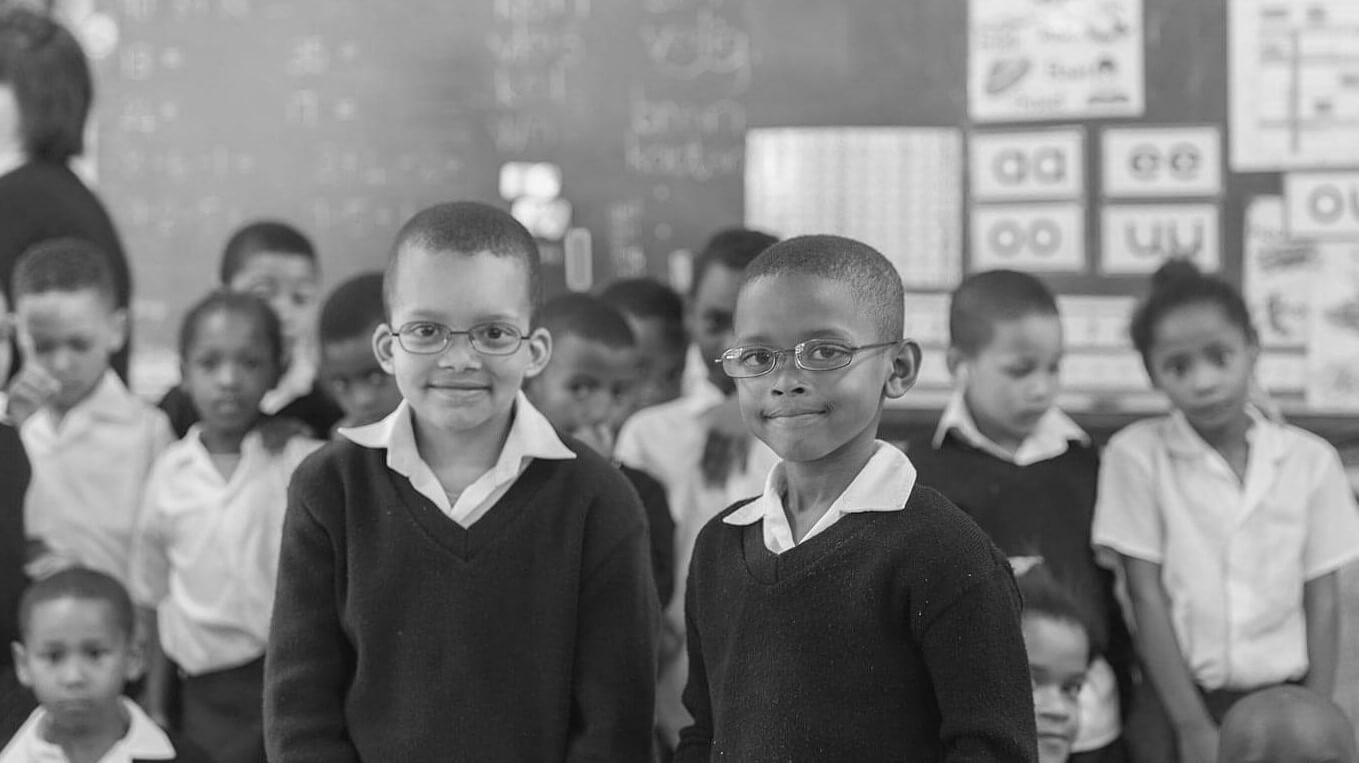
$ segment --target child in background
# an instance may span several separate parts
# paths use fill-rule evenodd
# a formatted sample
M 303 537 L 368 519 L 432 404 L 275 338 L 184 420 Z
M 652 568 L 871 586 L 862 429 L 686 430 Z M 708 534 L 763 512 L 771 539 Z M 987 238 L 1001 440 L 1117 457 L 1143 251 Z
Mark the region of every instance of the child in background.
M 665 487 L 675 525 L 675 593 L 663 623 L 661 675 L 657 689 L 657 718 L 663 741 L 673 747 L 680 729 L 691 721 L 680 700 L 687 673 L 684 649 L 684 589 L 693 542 L 704 523 L 734 501 L 758 495 L 777 458 L 764 444 L 750 436 L 741 419 L 733 383 L 714 360 L 732 343 L 732 320 L 737 294 L 746 266 L 777 239 L 755 230 L 731 229 L 715 234 L 698 257 L 687 313 L 691 334 L 705 368 L 706 379 L 682 398 L 637 412 L 621 427 L 615 452 L 620 462 L 656 477 Z
M 24 569 L 26 553 L 24 518 L 24 502 L 31 475 L 30 465 L 17 430 L 0 416 L 0 643 L 13 643 L 19 641 L 17 614 L 19 599 L 28 582 Z M 4 650 L 0 655 L 0 735 L 6 729 L 6 719 L 16 712 L 25 712 L 32 707 L 25 699 L 12 669 L 12 651 Z M 4 293 L 0 290 L 0 380 L 7 379 L 11 363 L 11 340 L 13 332 L 13 322 Z M 4 410 L 3 393 L 0 393 L 0 410 Z
M 554 760 L 646 761 L 651 753 L 657 607 L 651 576 L 646 518 L 634 490 L 609 461 L 571 439 L 568 447 L 520 391 L 523 379 L 541 371 L 551 355 L 551 336 L 535 324 L 542 291 L 539 253 L 532 235 L 509 214 L 485 205 L 465 202 L 431 206 L 408 221 L 398 234 L 384 279 L 388 316 L 373 342 L 383 369 L 394 375 L 405 399 L 386 420 L 352 430 L 301 465 L 291 483 L 266 671 L 266 741 L 270 759 L 279 761 Z
M 25 592 L 20 605 L 21 640 L 13 642 L 13 654 L 20 681 L 35 692 L 40 705 L 0 752 L 0 763 L 32 763 L 36 761 L 122 761 L 147 760 L 204 763 L 213 760 L 191 743 L 179 740 L 156 725 L 136 704 L 123 696 L 126 685 L 140 676 L 142 657 L 140 646 L 136 643 L 134 611 L 126 590 L 113 577 L 85 568 L 66 569 L 36 582 Z
M 930 442 L 917 444 L 909 452 L 921 483 L 934 487 L 970 515 L 1007 555 L 1036 554 L 1071 590 L 1085 612 L 1090 612 L 1097 642 L 1110 647 L 1096 654 L 1082 695 L 1083 721 L 1072 758 L 1085 763 L 1123 761 L 1120 701 L 1131 689 L 1135 653 L 1114 592 L 1114 574 L 1098 565 L 1090 542 L 1100 458 L 1086 433 L 1056 406 L 1064 336 L 1056 302 L 1044 283 L 1028 274 L 1003 269 L 969 275 L 953 293 L 949 311 L 950 345 L 946 359 L 956 387 Z
M 903 452 L 875 438 L 885 400 L 902 397 L 916 379 L 920 348 L 904 337 L 903 286 L 887 258 L 863 243 L 835 236 L 802 236 L 771 246 L 748 267 L 735 312 L 735 346 L 722 353 L 722 368 L 736 380 L 742 418 L 754 434 L 784 459 L 770 474 L 763 495 L 725 510 L 704 527 L 695 545 L 686 597 L 690 677 L 683 696 L 695 722 L 682 732 L 676 761 L 787 760 L 1036 761 L 1035 719 L 1020 620 L 1020 599 L 1007 561 L 974 523 L 940 494 L 915 482 L 915 470 Z
M 1174 410 L 1170 415 L 1134 423 L 1112 437 L 1105 452 L 1094 522 L 1094 542 L 1121 557 L 1137 624 L 1137 643 L 1154 695 L 1168 715 L 1165 736 L 1174 740 L 1182 763 L 1216 760 L 1218 753 L 1218 723 L 1234 702 L 1253 690 L 1299 681 L 1323 696 L 1333 694 L 1338 656 L 1338 569 L 1359 557 L 1359 513 L 1335 448 L 1298 427 L 1268 420 L 1247 401 L 1259 347 L 1256 333 L 1241 295 L 1226 282 L 1201 274 L 1192 264 L 1174 259 L 1153 275 L 1151 292 L 1132 318 L 1131 335 L 1154 386 L 1164 392 Z M 1165 749 L 1146 759 L 1174 760 L 1176 749 Z
M 174 438 L 164 414 L 133 395 L 110 368 L 110 358 L 123 344 L 128 316 L 117 305 L 114 279 L 105 256 L 88 243 L 72 238 L 41 243 L 25 253 L 16 266 L 13 285 L 19 340 L 26 363 L 9 388 L 9 418 L 19 424 L 24 446 L 32 465 L 32 481 L 26 501 L 25 522 L 31 542 L 29 571 L 36 577 L 75 563 L 102 571 L 126 581 L 134 529 L 142 502 L 144 482 L 153 462 Z
M 621 311 L 632 331 L 642 363 L 642 381 L 634 402 L 637 408 L 645 408 L 669 402 L 681 397 L 689 339 L 684 324 L 684 307 L 682 299 L 674 290 L 652 278 L 635 278 L 616 281 L 607 286 L 600 294 L 601 299 Z
M 1256 692 L 1237 703 L 1223 719 L 1218 763 L 1359 763 L 1354 727 L 1341 709 L 1330 700 L 1300 686 L 1285 685 Z
M 612 457 L 616 424 L 631 410 L 639 373 L 638 353 L 632 332 L 620 312 L 599 298 L 573 293 L 546 302 L 538 323 L 552 335 L 553 349 L 548 365 L 535 377 L 525 382 L 527 397 L 559 431 L 568 432 L 607 458 Z M 652 570 L 662 608 L 669 602 L 674 587 L 674 525 L 663 487 L 652 476 L 624 465 L 620 468 L 636 490 L 646 511 L 651 534 Z
M 266 448 L 256 428 L 260 400 L 276 383 L 282 369 L 284 347 L 278 318 L 265 302 L 248 294 L 218 291 L 196 304 L 185 316 L 179 339 L 183 384 L 199 413 L 199 421 L 158 459 L 150 475 L 132 565 L 131 590 L 145 617 L 150 644 L 145 706 L 154 719 L 168 719 L 172 669 L 182 670 L 182 730 L 192 741 L 213 752 L 219 763 L 263 763 L 263 660 L 271 615 L 288 481 L 298 464 L 321 443 L 297 436 L 277 450 Z
M 344 413 L 344 417 L 336 426 L 352 427 L 370 424 L 388 416 L 401 402 L 401 394 L 392 376 L 382 369 L 373 351 L 372 342 L 374 333 L 385 320 L 382 291 L 382 273 L 375 272 L 358 275 L 341 284 L 328 297 L 321 310 L 319 324 L 320 356 L 320 378 L 328 393 Z
M 300 422 L 316 436 L 326 437 L 343 415 L 338 406 L 317 386 L 313 323 L 319 285 L 319 268 L 315 250 L 310 240 L 298 230 L 282 222 L 262 221 L 246 225 L 232 235 L 223 252 L 219 273 L 221 287 L 233 291 L 250 293 L 266 301 L 280 318 L 285 344 L 285 371 L 277 385 L 267 393 L 261 404 L 264 414 Z M 183 437 L 197 418 L 197 411 L 186 391 L 176 386 L 167 393 L 158 405 L 169 414 L 176 436 Z

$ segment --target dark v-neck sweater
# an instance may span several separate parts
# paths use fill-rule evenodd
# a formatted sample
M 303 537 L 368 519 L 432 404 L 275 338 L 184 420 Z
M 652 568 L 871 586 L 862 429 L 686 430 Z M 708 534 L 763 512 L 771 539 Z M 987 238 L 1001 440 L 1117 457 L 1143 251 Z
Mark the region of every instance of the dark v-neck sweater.
M 620 473 L 588 448 L 564 436 L 575 460 L 534 460 L 491 510 L 465 530 L 385 466 L 386 450 L 364 448 L 350 442 L 330 443 L 299 466 L 290 487 L 266 674 L 265 718 L 268 758 L 289 763 L 363 761 L 647 761 L 650 752 L 658 611 L 650 570 L 648 530 L 636 493 Z
M 685 598 L 690 674 L 683 697 L 695 723 L 681 732 L 677 763 L 717 760 L 748 761 L 1036 761 L 1036 733 L 1028 666 L 1020 625 L 1020 601 L 1007 561 L 973 522 L 935 491 L 917 486 L 902 511 L 849 513 L 829 529 L 778 556 L 764 546 L 761 524 L 734 527 L 722 521 L 734 508 L 709 521 L 697 539 Z

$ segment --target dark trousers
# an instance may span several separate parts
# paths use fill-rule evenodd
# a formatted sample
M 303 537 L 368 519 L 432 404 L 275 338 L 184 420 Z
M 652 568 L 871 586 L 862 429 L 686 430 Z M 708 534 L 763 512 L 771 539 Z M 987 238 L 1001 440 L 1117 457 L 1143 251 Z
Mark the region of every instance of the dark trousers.
M 262 710 L 264 659 L 260 658 L 244 665 L 194 676 L 184 676 L 182 684 L 182 730 L 185 737 L 212 754 L 217 763 L 265 763 Z
M 1125 726 L 1124 734 L 1131 760 L 1135 763 L 1180 763 L 1175 729 L 1166 710 L 1157 693 L 1148 680 L 1143 682 L 1138 688 L 1131 713 Z M 1200 695 L 1213 722 L 1219 725 L 1227 713 L 1236 703 L 1253 692 L 1270 687 L 1266 686 L 1250 690 L 1230 690 L 1226 689 L 1208 690 L 1200 688 Z

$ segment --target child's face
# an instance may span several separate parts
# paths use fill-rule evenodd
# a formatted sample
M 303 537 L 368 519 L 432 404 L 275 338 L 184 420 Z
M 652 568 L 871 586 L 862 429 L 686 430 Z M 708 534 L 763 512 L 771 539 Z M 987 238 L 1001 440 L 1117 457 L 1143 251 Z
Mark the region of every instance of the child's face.
M 1240 327 L 1230 322 L 1222 309 L 1213 303 L 1203 302 L 1183 306 L 1166 313 L 1155 326 L 1147 360 L 1153 383 L 1166 394 L 1172 405 L 1183 413 L 1194 428 L 1201 433 L 1217 432 L 1231 425 L 1243 415 L 1258 350 Z
M 701 353 L 707 368 L 710 381 L 728 395 L 735 387 L 733 381 L 722 372 L 720 365 L 712 362 L 734 344 L 733 317 L 744 272 L 714 263 L 705 270 L 694 293 L 689 309 L 690 334 Z
M 260 400 L 278 381 L 280 371 L 271 352 L 271 344 L 263 327 L 249 316 L 235 311 L 219 310 L 202 317 L 182 365 L 183 384 L 200 415 L 200 424 L 208 434 L 233 438 L 242 436 L 258 421 Z
M 35 363 L 51 374 L 60 383 L 60 389 L 48 403 L 55 409 L 64 412 L 86 398 L 100 382 L 109 366 L 109 357 L 121 348 L 125 339 L 125 319 L 123 311 L 114 309 L 94 288 L 68 292 L 54 291 L 24 295 L 16 301 L 19 343 L 26 362 Z
M 142 668 L 140 652 L 127 634 L 119 628 L 111 603 L 67 596 L 39 603 L 32 609 L 22 642 L 13 645 L 15 667 L 20 682 L 32 690 L 57 727 L 76 733 L 99 729 L 120 718 L 120 697 L 126 683 L 137 678 Z
M 626 315 L 626 319 L 635 336 L 641 367 L 641 373 L 636 399 L 638 409 L 672 401 L 681 395 L 686 358 L 686 347 L 682 344 L 675 346 L 669 337 L 663 319 L 652 317 L 648 318 Z
M 261 252 L 248 256 L 226 286 L 234 291 L 251 293 L 266 301 L 274 310 L 280 320 L 285 341 L 289 346 L 306 335 L 312 326 L 318 295 L 318 274 L 313 260 L 303 255 L 281 252 Z
M 570 433 L 601 428 L 613 431 L 632 408 L 638 373 L 638 355 L 633 347 L 614 348 L 575 334 L 562 334 L 555 338 L 551 360 L 541 374 L 531 381 L 529 390 L 535 405 L 557 428 Z
M 470 433 L 506 425 L 516 395 L 526 377 L 539 373 L 551 354 L 551 338 L 542 328 L 530 332 L 531 304 L 526 267 L 515 258 L 483 253 L 430 252 L 414 245 L 402 250 L 391 291 L 391 323 L 380 326 L 374 337 L 374 349 L 384 370 L 394 375 L 400 391 L 415 413 L 417 424 L 450 433 Z M 446 348 L 436 354 L 414 354 L 403 348 L 394 332 L 418 323 L 437 324 L 459 332 L 493 322 L 511 325 L 527 338 L 509 355 L 486 355 L 473 349 L 466 334 L 452 335 Z
M 394 378 L 383 369 L 374 353 L 371 335 L 324 343 L 322 347 L 320 376 L 328 392 L 344 412 L 346 426 L 359 426 L 375 422 L 389 415 L 401 402 L 401 393 Z
M 871 444 L 876 437 L 884 397 L 901 397 L 913 382 L 918 363 L 918 347 L 905 341 L 894 345 L 856 353 L 848 366 L 830 371 L 808 371 L 797 367 L 790 352 L 768 374 L 736 381 L 742 416 L 751 432 L 785 460 L 799 463 L 816 462 Z M 736 346 L 762 346 L 784 350 L 811 339 L 832 339 L 854 347 L 882 342 L 876 324 L 849 286 L 826 278 L 788 275 L 761 278 L 745 286 L 735 317 Z
M 1052 406 L 1059 388 L 1059 369 L 1063 351 L 1063 336 L 1061 322 L 1057 316 L 1032 313 L 1024 317 L 994 323 L 992 340 L 970 356 L 955 351 L 950 354 L 950 365 L 956 379 L 963 389 L 969 412 L 980 430 L 999 444 L 1015 448 L 1033 433 L 1040 419 Z
M 1076 624 L 1041 615 L 1027 614 L 1022 618 L 1022 628 L 1029 662 L 1039 741 L 1040 763 L 1061 763 L 1067 760 L 1080 724 L 1078 697 L 1084 682 L 1090 659 L 1088 639 L 1083 629 Z

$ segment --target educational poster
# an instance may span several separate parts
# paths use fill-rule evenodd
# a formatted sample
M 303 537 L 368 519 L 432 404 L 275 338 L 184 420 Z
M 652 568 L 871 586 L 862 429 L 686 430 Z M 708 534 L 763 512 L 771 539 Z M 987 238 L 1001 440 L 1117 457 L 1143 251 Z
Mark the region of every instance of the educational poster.
M 1328 248 L 1321 260 L 1320 270 L 1311 290 L 1312 311 L 1307 346 L 1307 376 L 1306 403 L 1313 408 L 1336 411 L 1359 411 L 1359 245 L 1347 244 Z
M 1084 207 L 1078 202 L 1064 203 L 993 204 L 974 206 L 971 216 L 971 252 L 970 271 L 975 272 L 1000 268 L 1043 273 L 1077 273 L 1086 271 L 1084 224 Z
M 1291 236 L 1300 238 L 1338 239 L 1359 240 L 1359 172 L 1344 172 L 1314 172 L 1290 173 L 1284 177 L 1284 197 L 1286 212 L 1286 229 Z
M 1178 258 L 1192 261 L 1205 271 L 1212 272 L 1220 270 L 1221 262 L 1218 209 L 1215 204 L 1129 205 L 1110 204 L 1104 207 L 1101 219 L 1101 272 L 1108 275 L 1150 275 L 1167 259 Z
M 969 0 L 969 26 L 968 97 L 970 118 L 980 122 L 1045 120 L 1138 116 L 1144 111 L 1143 0 Z
M 1243 247 L 1242 280 L 1243 294 L 1250 308 L 1263 348 L 1302 349 L 1306 348 L 1310 318 L 1309 299 L 1311 286 L 1320 268 L 1319 249 L 1313 242 L 1291 238 L 1286 232 L 1283 199 L 1274 195 L 1254 198 L 1247 207 Z
M 1128 327 L 1138 299 L 1130 296 L 1057 295 L 1057 301 L 1062 321 L 1065 345 L 1072 350 L 1108 350 L 1125 349 L 1130 346 Z
M 1023 132 L 979 132 L 971 135 L 969 141 L 969 161 L 970 195 L 974 202 L 1000 201 L 1081 199 L 1084 192 L 1084 131 L 1080 128 L 1060 128 Z
M 1216 196 L 1222 191 L 1221 132 L 1219 126 L 1107 128 L 1102 132 L 1103 182 L 1104 195 L 1111 198 L 1202 197 Z
M 908 288 L 948 290 L 957 284 L 962 274 L 962 132 L 952 128 L 881 128 L 763 128 L 746 132 L 745 188 L 745 224 L 783 236 L 816 233 L 848 235 L 871 244 L 894 262 Z
M 1232 0 L 1228 5 L 1230 48 L 1229 52 L 1231 167 L 1240 172 L 1332 167 L 1359 164 L 1359 3 L 1354 0 Z

